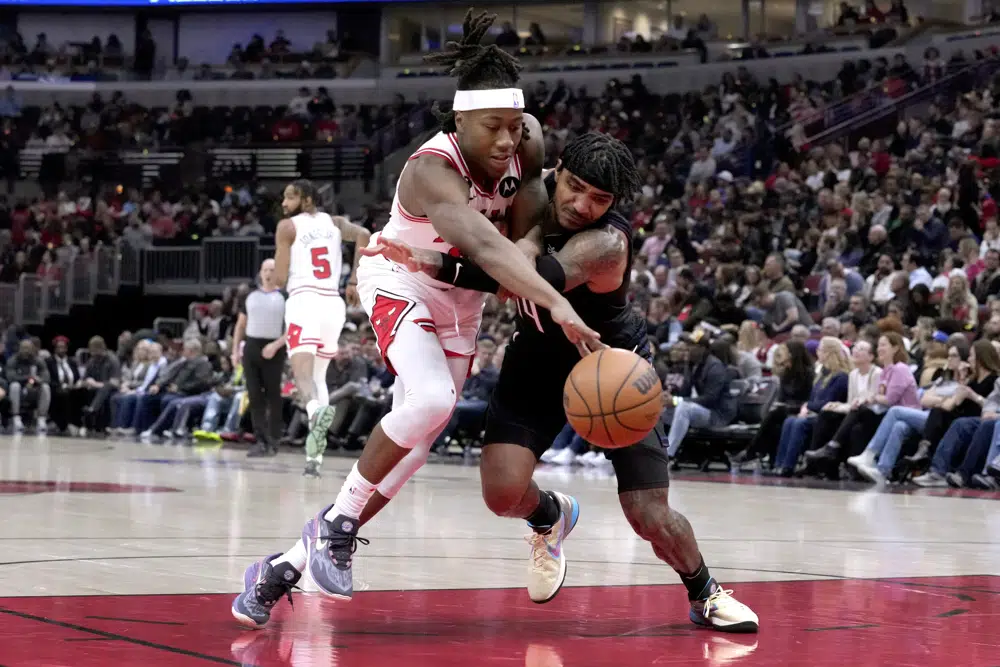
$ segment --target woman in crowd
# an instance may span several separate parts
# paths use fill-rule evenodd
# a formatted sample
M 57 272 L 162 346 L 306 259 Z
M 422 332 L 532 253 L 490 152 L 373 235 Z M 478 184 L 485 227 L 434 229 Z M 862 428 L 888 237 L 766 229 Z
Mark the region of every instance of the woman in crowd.
M 879 337 L 876 353 L 882 371 L 876 393 L 866 398 L 864 402 L 848 413 L 832 439 L 819 449 L 805 453 L 807 465 L 816 468 L 826 467 L 828 475 L 850 452 L 851 448 L 858 447 L 857 443 L 867 444 L 875 433 L 886 411 L 896 405 L 914 408 L 919 408 L 916 383 L 908 365 L 908 356 L 901 336 L 894 332 L 888 332 Z
M 774 357 L 774 374 L 778 376 L 780 382 L 777 397 L 770 410 L 764 417 L 759 429 L 748 447 L 730 457 L 730 464 L 737 467 L 752 459 L 760 459 L 766 456 L 773 462 L 783 423 L 788 416 L 796 414 L 811 395 L 815 374 L 812 360 L 803 344 L 797 341 L 789 341 L 778 347 Z
M 978 303 L 969 288 L 969 283 L 964 274 L 955 273 L 950 276 L 947 288 L 941 302 L 940 315 L 943 321 L 942 328 L 946 325 L 952 331 L 971 331 L 975 329 L 978 323 Z
M 923 434 L 934 409 L 949 413 L 954 405 L 951 401 L 962 377 L 963 351 L 958 346 L 948 349 L 946 373 L 920 398 L 920 408 L 897 406 L 890 408 L 864 451 L 860 454 L 847 458 L 847 464 L 855 469 L 864 478 L 875 483 L 884 483 L 890 478 L 903 445 L 913 434 Z M 938 430 L 948 417 L 943 415 L 936 417 L 936 424 L 933 428 Z
M 848 397 L 849 374 L 851 370 L 851 361 L 839 339 L 828 336 L 821 339 L 816 354 L 822 368 L 814 384 L 808 401 L 801 407 L 797 417 L 787 418 L 784 422 L 773 468 L 776 475 L 786 477 L 792 475 L 799 457 L 818 415 L 830 404 L 842 404 Z
M 967 382 L 958 386 L 954 394 L 948 401 L 951 405 L 949 425 L 956 420 L 965 417 L 980 417 L 987 398 L 993 390 L 1000 372 L 1000 356 L 990 342 L 982 339 L 975 342 L 969 356 L 970 376 Z M 948 484 L 945 478 L 957 453 L 964 454 L 967 442 L 962 447 L 944 448 L 930 462 L 930 471 L 913 479 L 914 483 L 920 486 L 943 486 Z M 929 439 L 925 430 L 925 440 L 921 441 L 918 453 L 911 460 L 911 464 L 915 467 L 926 464 L 936 444 L 941 441 L 949 428 L 943 428 L 933 440 Z

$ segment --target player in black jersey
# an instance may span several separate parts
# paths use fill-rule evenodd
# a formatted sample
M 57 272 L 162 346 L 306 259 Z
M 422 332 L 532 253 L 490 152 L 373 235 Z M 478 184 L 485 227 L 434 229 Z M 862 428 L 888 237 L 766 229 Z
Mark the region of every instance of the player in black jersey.
M 518 328 L 506 352 L 497 385 L 490 400 L 480 469 L 484 499 L 495 515 L 526 519 L 532 529 L 532 565 L 528 588 L 531 599 L 539 604 L 553 599 L 563 584 L 567 567 L 561 544 L 575 526 L 580 510 L 575 499 L 557 492 L 539 490 L 532 477 L 537 461 L 566 423 L 562 402 L 563 384 L 582 353 L 570 343 L 545 310 L 517 296 Z M 564 295 L 588 325 L 600 334 L 602 344 L 636 351 L 648 358 L 645 321 L 627 303 L 632 261 L 632 232 L 630 222 L 615 210 L 615 203 L 631 200 L 640 183 L 631 154 L 621 142 L 604 134 L 583 134 L 567 146 L 557 167 L 545 177 L 549 199 L 542 221 L 517 246 L 536 262 L 537 271 Z M 669 462 L 659 427 L 638 444 L 606 452 L 617 474 L 620 503 L 629 522 L 638 535 L 650 542 L 656 555 L 677 571 L 688 590 L 693 623 L 731 632 L 757 632 L 758 616 L 717 584 L 705 565 L 688 520 L 668 505 Z M 421 271 L 464 288 L 496 293 L 500 286 L 469 261 L 388 241 L 382 241 L 378 251 L 412 271 Z

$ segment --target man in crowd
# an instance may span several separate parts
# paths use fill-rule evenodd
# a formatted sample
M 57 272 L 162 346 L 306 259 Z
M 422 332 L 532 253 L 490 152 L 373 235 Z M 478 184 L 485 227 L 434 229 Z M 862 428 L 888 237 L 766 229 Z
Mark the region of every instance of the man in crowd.
M 47 433 L 47 420 L 51 399 L 50 376 L 46 365 L 37 352 L 31 340 L 26 339 L 19 342 L 18 352 L 7 361 L 6 373 L 14 431 L 18 433 L 25 431 L 22 414 L 22 410 L 26 403 L 34 403 L 37 422 L 37 433 Z
M 145 427 L 140 433 L 141 439 L 146 442 L 150 441 L 154 435 L 163 431 L 166 425 L 166 419 L 159 423 L 154 422 L 152 417 L 157 417 L 173 402 L 185 396 L 192 396 L 209 390 L 212 386 L 213 372 L 211 363 L 202 353 L 202 345 L 197 339 L 189 339 L 184 342 L 183 347 L 182 358 L 167 368 L 160 378 L 150 386 L 146 394 L 140 397 L 135 420 L 140 428 Z

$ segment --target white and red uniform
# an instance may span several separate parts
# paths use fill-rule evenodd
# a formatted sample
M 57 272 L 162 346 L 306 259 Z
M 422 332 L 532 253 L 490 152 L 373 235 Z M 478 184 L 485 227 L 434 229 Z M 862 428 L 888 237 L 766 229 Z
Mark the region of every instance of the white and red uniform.
M 361 258 L 358 271 L 358 291 L 362 304 L 370 318 L 381 354 L 385 358 L 402 322 L 412 321 L 427 331 L 435 333 L 447 357 L 472 356 L 475 352 L 485 295 L 437 281 L 422 273 L 412 273 L 380 256 Z M 506 235 L 510 207 L 521 183 L 520 157 L 515 156 L 491 193 L 484 191 L 473 179 L 459 148 L 455 134 L 438 133 L 418 149 L 410 159 L 426 155 L 433 155 L 443 158 L 469 183 L 469 206 L 486 216 Z M 406 211 L 401 204 L 397 186 L 389 221 L 380 234 L 386 237 L 400 240 L 413 247 L 437 251 L 458 256 L 459 251 L 440 237 L 427 217 L 417 216 Z M 379 234 L 372 236 L 370 247 L 378 243 Z
M 286 287 L 288 291 L 285 313 L 287 344 L 291 355 L 298 351 L 310 352 L 324 358 L 332 358 L 338 348 L 338 341 L 346 319 L 346 305 L 339 291 L 342 272 L 342 233 L 327 213 L 299 213 L 291 218 L 296 235 L 290 251 L 289 273 Z

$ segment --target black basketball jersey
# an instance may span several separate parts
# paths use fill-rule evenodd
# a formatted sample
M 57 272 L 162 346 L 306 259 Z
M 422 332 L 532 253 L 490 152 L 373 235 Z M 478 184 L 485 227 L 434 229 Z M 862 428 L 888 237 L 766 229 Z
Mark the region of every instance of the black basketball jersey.
M 563 294 L 586 324 L 600 334 L 602 342 L 612 347 L 629 349 L 646 347 L 646 323 L 644 318 L 635 313 L 628 302 L 628 294 L 632 264 L 632 229 L 628 220 L 615 211 L 610 210 L 590 227 L 574 231 L 565 230 L 545 235 L 543 254 L 556 254 L 574 234 L 609 226 L 620 230 L 627 238 L 628 258 L 620 288 L 608 293 L 593 293 L 585 283 Z M 569 359 L 579 360 L 579 353 L 565 336 L 561 328 L 552 321 L 549 312 L 522 298 L 517 301 L 517 341 L 522 348 L 538 344 L 542 355 L 564 352 Z M 544 180 L 551 199 L 555 188 L 554 171 Z

